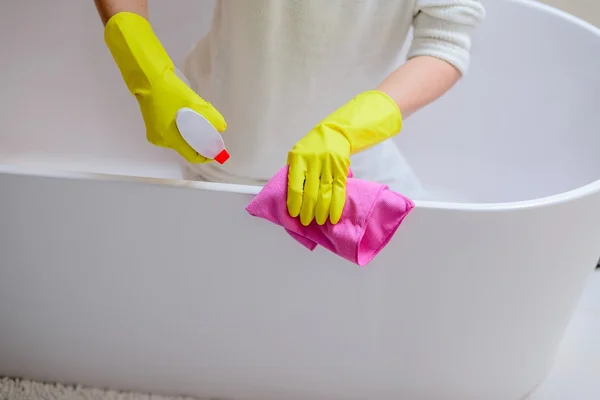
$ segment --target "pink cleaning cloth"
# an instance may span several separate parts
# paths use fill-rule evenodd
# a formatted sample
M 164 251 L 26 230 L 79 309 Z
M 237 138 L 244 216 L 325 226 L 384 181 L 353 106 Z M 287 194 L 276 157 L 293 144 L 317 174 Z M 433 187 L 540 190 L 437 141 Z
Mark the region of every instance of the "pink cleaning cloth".
M 249 204 L 246 209 L 251 215 L 265 219 L 281 226 L 296 240 L 312 251 L 319 245 L 360 266 L 365 266 L 377 255 L 390 240 L 408 213 L 414 208 L 414 204 L 410 199 L 392 191 L 385 185 L 349 177 L 347 181 L 347 198 L 340 221 L 334 225 L 328 222 L 321 226 L 314 221 L 307 227 L 302 225 L 299 218 L 294 218 L 289 215 L 286 204 L 288 167 L 286 166 L 275 175 Z

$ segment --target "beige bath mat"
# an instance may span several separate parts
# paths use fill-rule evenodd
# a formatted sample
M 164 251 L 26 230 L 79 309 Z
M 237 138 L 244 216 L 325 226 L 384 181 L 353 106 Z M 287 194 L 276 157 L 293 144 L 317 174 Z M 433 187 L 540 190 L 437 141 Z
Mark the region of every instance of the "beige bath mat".
M 200 400 L 187 397 L 168 397 L 162 396 L 128 392 L 120 392 L 109 390 L 104 390 L 74 386 L 38 382 L 34 381 L 8 378 L 0 378 L 0 400 Z

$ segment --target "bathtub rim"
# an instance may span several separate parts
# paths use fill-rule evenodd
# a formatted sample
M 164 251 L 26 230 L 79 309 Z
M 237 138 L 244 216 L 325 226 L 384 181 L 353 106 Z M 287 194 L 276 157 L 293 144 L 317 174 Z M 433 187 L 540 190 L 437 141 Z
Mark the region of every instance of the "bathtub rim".
M 92 172 L 71 171 L 62 169 L 31 166 L 20 164 L 0 164 L 0 174 L 45 177 L 62 179 L 106 181 L 147 185 L 156 185 L 168 187 L 217 192 L 224 192 L 240 194 L 255 195 L 261 190 L 262 186 L 256 186 L 184 180 L 164 178 L 140 177 L 126 175 Z M 415 207 L 421 209 L 479 212 L 502 211 L 511 211 L 552 206 L 574 201 L 596 194 L 600 192 L 600 179 L 583 186 L 561 193 L 528 200 L 509 202 L 470 203 L 414 200 Z

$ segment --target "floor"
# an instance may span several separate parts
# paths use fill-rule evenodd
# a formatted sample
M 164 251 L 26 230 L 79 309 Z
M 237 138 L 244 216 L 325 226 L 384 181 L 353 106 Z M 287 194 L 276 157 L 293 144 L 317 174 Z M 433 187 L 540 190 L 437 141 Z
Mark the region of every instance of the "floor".
M 600 399 L 600 269 L 597 269 L 589 279 L 587 286 L 561 345 L 554 367 L 548 378 L 528 400 L 591 400 Z

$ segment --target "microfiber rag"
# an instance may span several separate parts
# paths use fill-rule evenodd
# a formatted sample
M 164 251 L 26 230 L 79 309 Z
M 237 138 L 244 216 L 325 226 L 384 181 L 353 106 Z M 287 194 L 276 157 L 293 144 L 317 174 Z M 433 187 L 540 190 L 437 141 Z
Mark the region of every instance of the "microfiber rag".
M 379 253 L 392 237 L 406 216 L 414 207 L 414 203 L 406 197 L 392 191 L 385 185 L 349 177 L 347 181 L 347 198 L 340 221 L 334 225 L 328 221 L 323 225 L 319 225 L 314 221 L 306 227 L 301 224 L 299 218 L 294 218 L 289 215 L 286 204 L 288 167 L 286 166 L 279 171 L 246 207 L 248 214 L 262 218 L 281 226 L 297 241 L 312 251 L 319 245 L 360 266 L 365 266 Z

